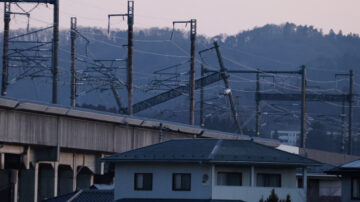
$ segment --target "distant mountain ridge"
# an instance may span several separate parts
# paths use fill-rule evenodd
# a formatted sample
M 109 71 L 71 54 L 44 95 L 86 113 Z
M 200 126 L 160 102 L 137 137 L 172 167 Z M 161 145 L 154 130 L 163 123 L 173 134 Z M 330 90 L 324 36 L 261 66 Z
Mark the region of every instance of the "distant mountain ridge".
M 360 63 L 360 37 L 356 34 L 345 35 L 331 31 L 325 34 L 320 30 L 310 26 L 298 26 L 292 23 L 286 23 L 281 25 L 268 25 L 241 32 L 237 35 L 227 36 L 217 36 L 209 38 L 199 35 L 197 39 L 197 51 L 211 47 L 214 40 L 219 40 L 226 67 L 230 69 L 294 70 L 296 70 L 302 65 L 307 65 L 308 71 L 309 85 L 314 85 L 318 88 L 330 88 L 329 84 L 311 83 L 311 80 L 318 81 L 334 80 L 334 72 L 344 73 L 351 69 L 357 70 Z M 137 30 L 134 35 L 134 67 L 135 103 L 162 92 L 166 86 L 159 90 L 151 89 L 153 79 L 163 80 L 163 75 L 152 75 L 154 71 L 174 65 L 182 64 L 171 70 L 178 73 L 179 80 L 174 81 L 175 85 L 186 83 L 187 77 L 190 44 L 188 34 L 177 30 L 174 34 L 174 38 L 170 40 L 172 30 L 166 29 L 153 28 L 144 30 Z M 91 41 L 88 47 L 88 56 L 97 59 L 125 59 L 127 55 L 126 49 L 127 37 L 126 31 L 115 31 L 109 36 L 104 29 L 80 27 L 79 31 Z M 51 80 L 45 80 L 39 83 L 35 80 L 26 79 L 9 87 L 9 96 L 19 98 L 49 102 L 51 95 Z M 59 103 L 65 105 L 69 105 L 70 52 L 70 34 L 68 30 L 61 30 L 60 35 L 60 72 Z M 143 112 L 138 115 L 187 122 L 187 97 L 183 96 L 174 100 Z M 242 92 L 243 90 L 250 91 L 255 90 L 254 75 L 230 75 L 231 85 L 234 89 L 234 93 L 240 100 L 237 104 L 245 106 L 254 106 L 254 99 L 253 92 Z M 78 99 L 78 105 L 103 105 L 99 107 L 104 110 L 104 106 L 114 112 L 115 102 L 110 91 L 95 91 Z M 227 107 L 225 99 L 219 95 L 223 90 L 223 84 L 220 82 L 209 87 L 206 94 L 208 100 L 214 96 L 217 100 L 213 102 Z M 209 106 L 210 116 L 219 116 L 218 119 L 225 119 L 231 121 L 227 112 L 218 113 L 216 107 Z M 205 58 L 209 68 L 218 69 L 217 60 L 214 54 L 210 52 Z M 85 48 L 87 43 L 80 37 L 77 42 L 78 57 L 86 57 Z M 123 104 L 127 103 L 125 89 L 119 90 Z M 200 75 L 200 58 L 197 54 L 196 72 L 198 78 Z M 40 33 L 40 37 L 50 39 L 51 31 Z M 244 113 L 252 113 L 253 109 L 244 107 L 238 110 Z M 122 80 L 126 82 L 125 71 L 117 76 Z M 24 31 L 22 30 L 11 31 L 11 35 L 15 35 Z M 81 70 L 84 66 L 78 61 L 78 69 Z M 224 128 L 224 126 L 212 126 L 218 129 Z M 296 80 L 290 81 L 296 85 Z M 331 87 L 339 84 L 333 83 Z M 231 130 L 232 126 L 226 127 Z

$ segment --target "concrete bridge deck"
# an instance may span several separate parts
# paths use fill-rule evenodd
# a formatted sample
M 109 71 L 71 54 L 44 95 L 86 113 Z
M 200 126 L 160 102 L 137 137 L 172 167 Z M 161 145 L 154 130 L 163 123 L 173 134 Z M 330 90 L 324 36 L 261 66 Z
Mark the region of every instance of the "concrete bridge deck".
M 8 99 L 0 98 L 0 142 L 31 145 L 37 145 L 80 150 L 87 150 L 108 153 L 120 152 L 174 138 L 192 138 L 196 136 L 224 138 L 235 138 L 248 139 L 250 137 L 208 130 L 197 127 L 175 123 L 147 119 L 122 115 L 91 111 L 75 108 L 70 108 L 52 105 L 39 104 Z

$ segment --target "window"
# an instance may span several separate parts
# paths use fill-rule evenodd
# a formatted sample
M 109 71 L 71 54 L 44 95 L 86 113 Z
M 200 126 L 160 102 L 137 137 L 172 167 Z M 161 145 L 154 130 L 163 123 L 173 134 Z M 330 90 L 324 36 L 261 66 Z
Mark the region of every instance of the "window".
M 137 190 L 152 190 L 152 180 L 153 176 L 152 173 L 135 173 L 134 178 L 134 189 Z
M 264 187 L 281 187 L 281 175 L 279 174 L 268 174 L 261 173 L 257 174 L 257 186 Z
M 217 185 L 235 186 L 242 186 L 242 173 L 238 172 L 218 172 L 217 177 Z
M 191 189 L 191 174 L 187 173 L 174 173 L 173 176 L 173 190 L 178 191 L 190 191 Z
M 351 181 L 351 199 L 354 200 L 359 200 L 360 198 L 360 178 L 358 177 L 356 178 L 352 178 Z

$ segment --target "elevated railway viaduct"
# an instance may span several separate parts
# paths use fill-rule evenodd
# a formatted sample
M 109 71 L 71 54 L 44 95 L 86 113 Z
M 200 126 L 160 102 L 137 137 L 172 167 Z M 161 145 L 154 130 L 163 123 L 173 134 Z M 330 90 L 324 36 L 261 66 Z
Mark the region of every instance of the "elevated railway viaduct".
M 121 115 L 104 113 L 64 107 L 56 105 L 48 105 L 10 99 L 0 98 L 0 196 L 3 201 L 36 201 L 71 192 L 77 189 L 90 187 L 93 183 L 111 182 L 113 177 L 107 166 L 100 162 L 101 157 L 115 153 L 129 150 L 175 138 L 196 138 L 200 137 L 231 138 L 249 139 L 249 137 L 217 132 L 184 125 Z

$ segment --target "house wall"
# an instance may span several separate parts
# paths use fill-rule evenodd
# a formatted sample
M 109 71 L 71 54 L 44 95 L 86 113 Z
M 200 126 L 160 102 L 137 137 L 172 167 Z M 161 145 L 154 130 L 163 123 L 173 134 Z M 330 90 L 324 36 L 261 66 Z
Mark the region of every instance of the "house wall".
M 212 199 L 219 200 L 234 200 L 253 201 L 255 202 L 260 200 L 261 198 L 266 199 L 270 194 L 272 189 L 275 189 L 276 194 L 278 195 L 280 199 L 285 199 L 288 194 L 291 196 L 291 201 L 296 202 L 301 202 L 306 201 L 306 194 L 304 190 L 297 188 L 296 169 L 294 168 L 276 168 L 254 167 L 254 186 L 251 186 L 251 167 L 215 167 L 213 172 L 213 176 Z M 221 186 L 217 185 L 217 179 L 216 174 L 221 171 L 238 172 L 242 172 L 242 186 Z M 258 173 L 281 174 L 281 187 L 277 188 L 267 187 L 256 187 L 256 177 Z
M 211 199 L 211 168 L 210 166 L 195 164 L 191 165 L 191 164 L 186 165 L 182 164 L 149 164 L 123 165 L 117 164 L 115 170 L 115 185 L 114 198 L 115 200 L 127 198 L 138 198 L 175 199 Z M 172 173 L 191 173 L 191 191 L 172 191 Z M 153 186 L 151 191 L 144 191 L 134 190 L 134 173 L 153 173 Z M 203 174 L 208 174 L 209 178 L 209 182 L 202 184 L 202 178 Z
M 280 174 L 281 174 L 281 185 L 282 187 L 293 188 L 297 188 L 296 169 L 294 168 L 267 168 L 255 167 L 255 184 L 256 182 L 256 177 L 258 173 Z M 248 167 L 231 167 L 227 166 L 227 167 L 222 166 L 218 166 L 215 168 L 215 172 L 227 171 L 228 172 L 241 172 L 242 174 L 242 185 L 245 186 L 250 186 L 251 184 L 251 167 L 247 166 Z M 217 179 L 215 176 L 215 186 L 218 186 L 216 181 Z
M 246 167 L 212 166 L 196 164 L 145 164 L 117 164 L 115 168 L 115 189 L 114 196 L 115 200 L 121 199 L 132 198 L 163 199 L 207 199 L 230 200 L 259 201 L 262 197 L 265 199 L 269 196 L 273 188 L 269 187 L 251 187 L 251 167 Z M 281 199 L 285 199 L 287 194 L 291 195 L 292 201 L 297 202 L 301 202 L 306 200 L 305 190 L 296 188 L 296 168 L 273 168 L 255 167 L 254 171 L 256 183 L 256 173 L 262 173 L 281 174 L 282 184 L 281 188 L 275 188 L 276 192 Z M 238 172 L 242 172 L 242 186 L 217 186 L 217 171 Z M 172 173 L 191 173 L 191 191 L 172 191 Z M 135 173 L 153 173 L 153 186 L 151 191 L 144 191 L 134 190 L 134 177 Z M 209 175 L 209 180 L 204 184 L 201 177 L 205 174 Z
M 296 168 L 270 168 L 256 168 L 255 166 L 255 183 L 256 181 L 256 177 L 258 173 L 280 174 L 281 174 L 281 187 L 292 188 L 296 188 L 297 186 L 296 172 Z
M 307 184 L 308 184 L 307 191 L 307 201 L 312 202 L 310 201 L 323 202 L 340 202 L 341 200 L 341 191 L 342 187 L 340 178 L 335 177 L 315 176 L 311 176 Z
M 320 180 L 319 183 L 319 195 L 322 196 L 341 196 L 341 181 L 339 180 Z
M 352 200 L 351 197 L 351 178 L 349 176 L 345 176 L 343 179 L 342 184 L 342 201 L 351 202 L 359 202 L 359 200 Z

